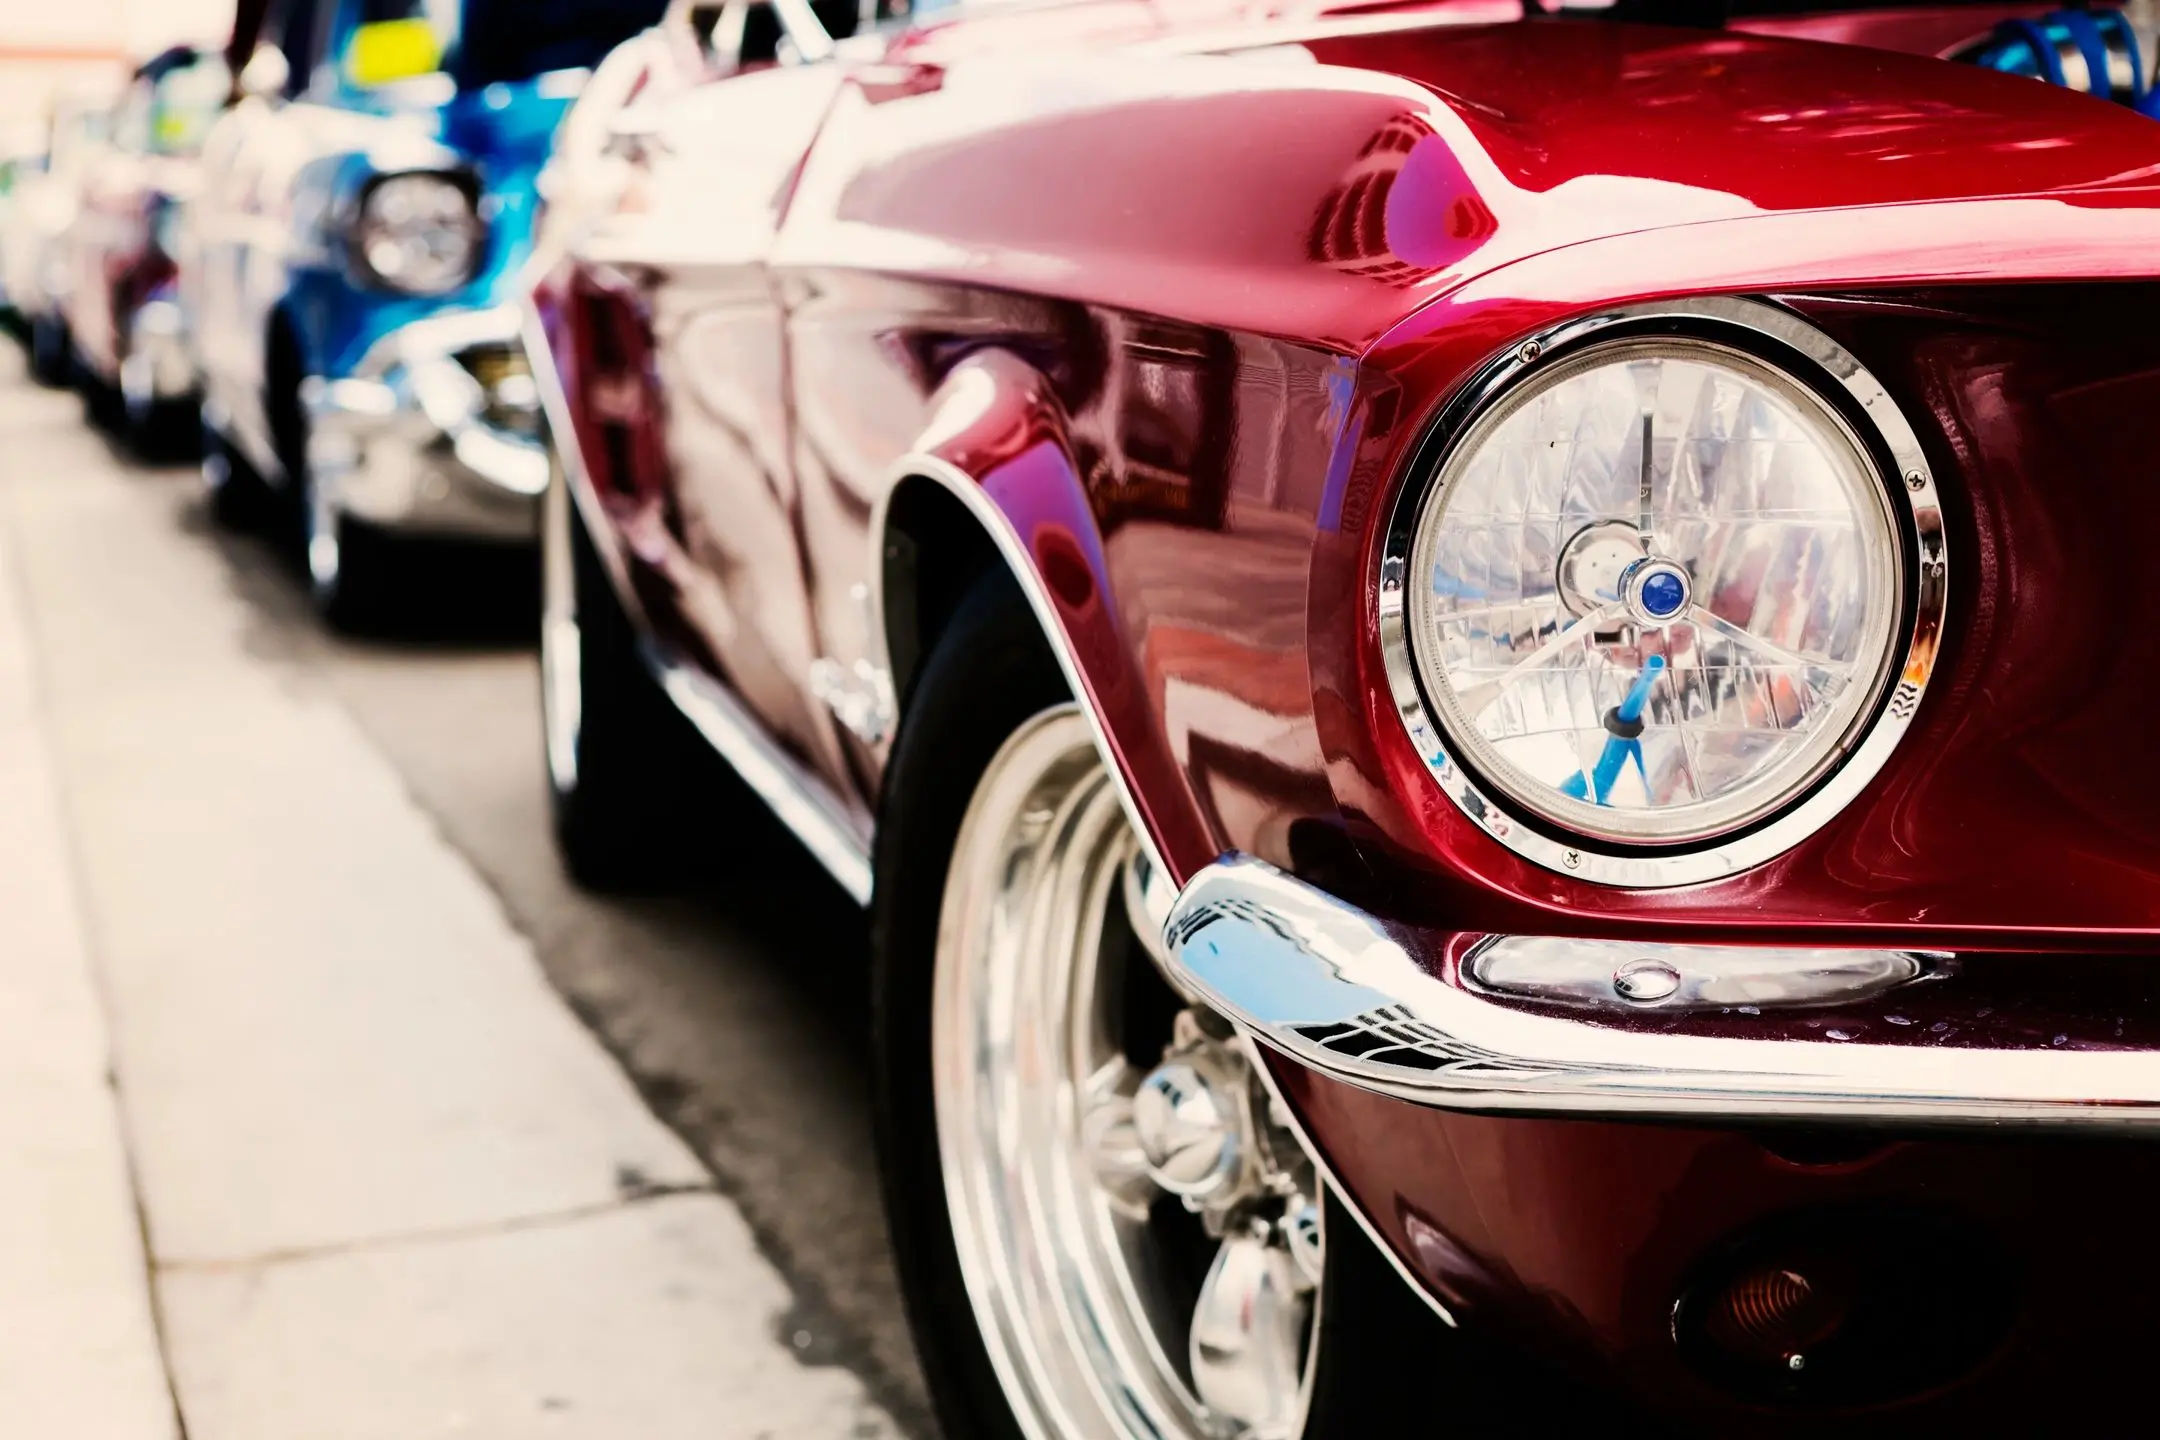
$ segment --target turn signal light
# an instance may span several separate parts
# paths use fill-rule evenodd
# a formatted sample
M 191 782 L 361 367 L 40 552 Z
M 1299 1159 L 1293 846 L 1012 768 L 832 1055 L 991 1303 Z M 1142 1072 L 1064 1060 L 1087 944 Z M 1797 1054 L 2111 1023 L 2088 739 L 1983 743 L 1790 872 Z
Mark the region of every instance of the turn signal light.
M 1805 1369 L 1807 1355 L 1836 1335 L 1849 1312 L 1840 1285 L 1822 1283 L 1795 1269 L 1776 1265 L 1745 1271 L 1723 1288 L 1712 1303 L 1703 1323 L 1711 1341 L 1740 1359 L 1797 1372 Z
M 1673 1336 L 1684 1355 L 1711 1379 L 1753 1401 L 1832 1406 L 1882 1403 L 1955 1382 L 1977 1368 L 2005 1334 L 2016 1309 L 2017 1285 L 1985 1238 L 1953 1217 L 1869 1207 L 1779 1217 L 1745 1234 L 1699 1267 L 1674 1305 Z

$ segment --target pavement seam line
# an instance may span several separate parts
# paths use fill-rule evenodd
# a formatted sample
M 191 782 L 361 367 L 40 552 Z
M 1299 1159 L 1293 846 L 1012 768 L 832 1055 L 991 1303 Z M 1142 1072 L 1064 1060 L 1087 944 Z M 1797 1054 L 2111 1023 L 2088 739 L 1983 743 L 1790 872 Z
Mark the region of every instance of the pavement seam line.
M 73 799 L 61 779 L 59 738 L 46 684 L 44 656 L 39 640 L 38 607 L 23 560 L 19 532 L 20 481 L 16 479 L 0 490 L 0 561 L 23 629 L 25 681 L 36 729 L 53 760 L 47 773 L 64 853 L 69 904 L 80 928 L 86 972 L 103 1028 L 105 1086 L 110 1091 L 141 1257 L 149 1316 L 176 1440 L 189 1440 L 188 1423 L 176 1379 L 168 1321 L 159 1284 L 160 1273 L 137 1153 L 137 1141 L 113 1038 L 117 1015 L 105 966 L 100 927 L 83 885 L 85 862 Z
M 612 1031 L 601 1005 L 574 991 L 550 973 L 541 952 L 550 942 L 507 884 L 461 842 L 447 816 L 408 772 L 366 711 L 354 704 L 330 666 L 339 657 L 336 643 L 319 631 L 303 628 L 294 634 L 293 650 L 275 661 L 318 685 L 389 767 L 406 796 L 436 834 L 492 896 L 511 929 L 529 944 L 546 984 L 628 1080 L 651 1116 L 680 1141 L 709 1181 L 706 1187 L 729 1204 L 750 1230 L 754 1244 L 786 1285 L 794 1302 L 791 1313 L 809 1310 L 837 1337 L 841 1348 L 836 1364 L 854 1375 L 907 1436 L 935 1436 L 937 1430 L 926 1404 L 915 1399 L 876 1356 L 855 1322 L 840 1318 L 826 1284 L 808 1272 L 770 1223 L 756 1218 L 744 1199 L 745 1185 L 740 1174 L 714 1158 L 658 1087 L 660 1078 L 635 1061 L 631 1046 Z
M 686 1196 L 725 1197 L 711 1184 L 659 1184 L 607 1200 L 556 1210 L 487 1221 L 382 1234 L 320 1244 L 284 1247 L 243 1256 L 210 1259 L 168 1258 L 158 1263 L 159 1273 L 181 1275 L 244 1273 L 283 1265 L 355 1255 L 371 1254 L 574 1224 L 654 1202 Z
M 755 1249 L 778 1275 L 792 1299 L 787 1314 L 811 1313 L 839 1346 L 827 1363 L 853 1375 L 907 1436 L 935 1435 L 929 1411 L 878 1358 L 854 1321 L 842 1320 L 825 1284 L 807 1270 L 769 1223 L 755 1218 L 745 1203 L 743 1176 L 708 1150 L 663 1091 L 660 1078 L 634 1060 L 631 1047 L 612 1031 L 600 1007 L 565 984 L 548 966 L 541 952 L 564 941 L 531 913 L 513 888 L 474 852 L 436 798 L 417 779 L 367 706 L 356 703 L 341 668 L 377 649 L 380 639 L 343 640 L 323 630 L 304 597 L 293 594 L 282 571 L 263 571 L 273 583 L 249 600 L 276 629 L 277 648 L 258 657 L 280 685 L 335 707 L 382 762 L 413 810 L 493 901 L 510 930 L 530 948 L 543 984 L 630 1084 L 649 1116 L 678 1140 L 706 1181 L 682 1187 L 691 1194 L 707 1190 L 725 1202 L 748 1228 Z M 336 1248 L 303 1246 L 253 1257 L 239 1256 L 165 1261 L 190 1273 L 248 1273 L 248 1268 L 337 1254 Z M 236 571 L 259 566 L 265 551 L 263 535 L 212 532 L 209 538 L 226 565 Z M 395 1249 L 403 1237 L 388 1235 L 349 1242 L 352 1247 Z M 187 527 L 183 502 L 167 510 L 183 530 Z

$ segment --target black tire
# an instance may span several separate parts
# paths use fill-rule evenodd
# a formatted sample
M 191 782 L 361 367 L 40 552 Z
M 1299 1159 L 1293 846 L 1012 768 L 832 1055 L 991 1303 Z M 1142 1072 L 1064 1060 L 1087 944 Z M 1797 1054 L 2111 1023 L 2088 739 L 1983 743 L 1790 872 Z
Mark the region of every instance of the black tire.
M 211 517 L 218 525 L 229 530 L 244 531 L 261 527 L 272 512 L 272 497 L 265 481 L 230 441 L 204 419 L 200 428 L 201 469 Z
M 931 996 L 946 869 L 976 782 L 1007 738 L 1036 713 L 1071 698 L 1065 682 L 1013 582 L 1000 572 L 971 592 L 925 663 L 909 701 L 884 780 L 874 868 L 873 1005 L 879 1156 L 887 1218 L 911 1328 L 942 1430 L 947 1436 L 1007 1439 L 1021 1434 L 978 1330 L 960 1264 L 945 1192 L 932 1077 Z
M 129 404 L 123 396 L 121 404 L 122 436 L 130 451 L 139 458 L 154 462 L 184 462 L 203 456 L 199 407 L 191 400 L 163 400 L 140 406 Z
M 317 514 L 314 476 L 309 460 L 309 418 L 301 397 L 303 383 L 297 341 L 283 328 L 273 332 L 266 413 L 279 463 L 287 479 L 288 531 L 317 612 L 331 629 L 351 635 L 374 635 L 388 627 L 407 567 L 404 563 L 404 541 L 339 511 Z
M 76 387 L 82 399 L 86 421 L 95 428 L 126 441 L 131 440 L 124 402 L 119 389 L 85 366 L 77 368 Z
M 542 718 L 553 826 L 560 856 L 570 876 L 586 888 L 617 893 L 671 887 L 717 857 L 713 847 L 725 844 L 725 815 L 745 802 L 741 783 L 665 692 L 640 656 L 637 633 L 559 476 L 543 504 L 542 587 L 559 598 L 543 608 Z M 575 655 L 574 670 L 559 663 L 566 653 Z
M 29 349 L 30 373 L 36 381 L 49 387 L 65 388 L 75 377 L 72 339 L 64 318 L 49 312 L 35 317 L 30 324 Z
M 332 519 L 337 559 L 334 570 L 324 571 L 315 555 L 313 527 L 303 523 L 302 560 L 309 568 L 310 592 L 319 616 L 335 631 L 352 635 L 378 634 L 390 622 L 402 572 L 406 570 L 399 538 L 340 513 Z M 311 482 L 302 476 L 301 506 L 312 507 Z
M 998 572 L 970 593 L 925 664 L 898 736 L 886 778 L 876 857 L 873 998 L 881 1170 L 891 1232 L 913 1333 L 945 1434 L 1004 1439 L 1022 1434 L 980 1336 L 959 1261 L 946 1199 L 932 1083 L 931 1011 L 936 949 L 947 867 L 977 781 L 1009 736 L 1040 711 L 1070 699 L 1068 686 L 1011 578 Z M 1322 1304 L 1322 1353 L 1307 1436 L 1417 1435 L 1433 1428 L 1429 1390 L 1399 1383 L 1413 1366 L 1389 1376 L 1366 1365 L 1365 1357 L 1417 1354 L 1420 1367 L 1449 1334 L 1350 1219 L 1329 1224 L 1327 1288 Z
M 201 458 L 201 408 L 194 397 L 159 397 L 154 390 L 130 393 L 127 374 L 140 331 L 142 310 L 129 311 L 118 326 L 122 350 L 110 396 L 115 409 L 114 425 L 133 455 L 152 462 L 175 462 Z
M 887 768 L 875 870 L 873 1009 L 881 1170 L 889 1224 L 913 1333 L 944 1434 L 1005 1440 L 1022 1434 L 977 1328 L 948 1212 L 932 1084 L 931 1021 L 935 961 L 947 868 L 977 782 L 1009 736 L 1038 713 L 1071 698 L 1063 677 L 1012 579 L 1000 571 L 970 593 L 923 666 Z M 1317 1360 L 1304 1440 L 1439 1434 L 1472 1414 L 1540 1433 L 1542 1423 L 1580 1420 L 1582 1392 L 1503 1344 L 1447 1327 L 1330 1192 Z M 1607 1406 L 1596 1410 L 1598 1433 L 1632 1433 Z

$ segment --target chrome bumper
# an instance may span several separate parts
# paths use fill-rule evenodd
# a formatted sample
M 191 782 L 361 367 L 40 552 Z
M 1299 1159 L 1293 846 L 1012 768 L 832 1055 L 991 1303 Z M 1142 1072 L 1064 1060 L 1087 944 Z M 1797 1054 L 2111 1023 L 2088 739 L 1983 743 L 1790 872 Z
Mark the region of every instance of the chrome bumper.
M 130 407 L 139 410 L 157 404 L 189 399 L 197 393 L 197 373 L 187 340 L 182 310 L 176 301 L 156 298 L 141 305 L 131 320 L 126 353 L 119 367 L 119 386 Z
M 1617 1006 L 1600 1023 L 1500 1000 L 1468 988 L 1455 964 L 1421 960 L 1380 920 L 1257 860 L 1230 856 L 1202 870 L 1180 893 L 1163 927 L 1172 980 L 1188 986 L 1267 1044 L 1331 1078 L 1421 1104 L 1472 1111 L 1671 1119 L 1695 1122 L 1790 1120 L 1928 1125 L 2033 1122 L 2119 1128 L 2160 1128 L 2160 1050 L 2059 1047 L 2068 1037 L 2036 1034 L 2025 1048 L 1950 1047 L 1943 1027 L 1877 1027 L 1899 1043 L 1860 1043 L 1828 1028 L 1822 1041 L 1685 1033 L 1684 1020 Z M 1574 960 L 1613 972 L 1646 955 L 1673 955 L 1680 966 L 1719 953 L 1710 947 L 1660 947 L 1582 940 Z
M 490 421 L 491 396 L 461 358 L 482 348 L 519 345 L 519 315 L 513 307 L 434 317 L 402 327 L 373 346 L 350 378 L 307 381 L 301 395 L 309 416 L 308 455 L 311 477 L 335 510 L 389 531 L 479 539 L 529 541 L 537 538 L 539 497 L 546 488 L 549 463 L 544 443 Z

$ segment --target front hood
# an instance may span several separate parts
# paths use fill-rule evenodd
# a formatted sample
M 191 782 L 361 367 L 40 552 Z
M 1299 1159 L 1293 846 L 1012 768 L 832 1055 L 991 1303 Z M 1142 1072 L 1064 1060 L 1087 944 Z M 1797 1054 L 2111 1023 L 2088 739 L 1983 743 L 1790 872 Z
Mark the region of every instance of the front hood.
M 513 83 L 500 83 L 461 93 L 442 109 L 440 137 L 444 143 L 474 158 L 484 173 L 536 170 L 546 159 L 556 128 L 574 100 L 575 88 L 559 73 Z
M 1407 79 L 1434 98 L 1422 115 L 1408 114 L 1385 208 L 1386 241 L 1399 260 L 1461 279 L 1540 252 L 1628 234 L 1777 215 L 2041 198 L 2098 209 L 2146 205 L 2160 174 L 2160 124 L 2119 106 L 2027 80 L 1934 59 L 1791 40 L 1580 21 L 1552 21 L 1479 28 L 1360 35 L 1309 41 L 1306 46 L 1320 62 Z
M 795 189 L 774 259 L 782 266 L 896 265 L 969 284 L 1039 291 L 1049 281 L 1074 298 L 1358 354 L 1441 297 L 1518 280 L 1542 256 L 1541 294 L 1583 305 L 1724 284 L 1747 292 L 1809 285 L 2151 273 L 2160 248 L 2160 125 L 2124 108 L 2035 82 L 1928 58 L 1787 39 L 1566 20 L 1319 33 L 1312 27 L 1253 23 L 1201 51 L 1136 47 L 914 61 L 903 87 L 857 81 L 834 102 Z

